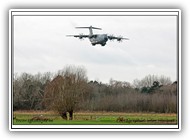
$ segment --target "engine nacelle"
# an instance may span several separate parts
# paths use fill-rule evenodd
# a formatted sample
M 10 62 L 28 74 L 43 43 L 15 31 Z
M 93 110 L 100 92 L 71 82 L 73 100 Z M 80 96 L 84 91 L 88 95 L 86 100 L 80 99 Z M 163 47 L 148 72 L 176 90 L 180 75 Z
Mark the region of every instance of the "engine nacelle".
M 117 41 L 121 41 L 121 38 L 118 38 Z

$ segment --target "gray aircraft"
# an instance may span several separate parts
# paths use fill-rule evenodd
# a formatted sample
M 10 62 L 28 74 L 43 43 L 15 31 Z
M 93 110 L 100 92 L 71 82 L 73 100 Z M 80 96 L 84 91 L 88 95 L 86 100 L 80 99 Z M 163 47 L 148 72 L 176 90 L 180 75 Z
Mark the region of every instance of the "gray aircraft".
M 75 37 L 81 39 L 85 38 L 89 38 L 90 41 L 93 46 L 97 44 L 102 44 L 100 45 L 105 46 L 107 41 L 110 40 L 114 40 L 114 39 L 118 41 L 119 42 L 121 42 L 123 40 L 129 40 L 128 38 L 124 38 L 121 36 L 115 37 L 117 36 L 105 34 L 93 34 L 92 28 L 93 29 L 101 30 L 101 28 L 94 27 L 90 26 L 91 27 L 75 27 L 78 28 L 85 28 L 89 29 L 89 35 L 80 34 L 78 35 L 66 35 L 69 36 Z

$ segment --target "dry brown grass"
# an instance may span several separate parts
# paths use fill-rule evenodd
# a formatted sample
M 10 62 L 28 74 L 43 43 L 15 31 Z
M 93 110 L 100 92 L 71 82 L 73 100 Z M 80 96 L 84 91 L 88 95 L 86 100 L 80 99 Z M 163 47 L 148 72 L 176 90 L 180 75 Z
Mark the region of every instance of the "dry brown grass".
M 14 115 L 19 114 L 25 114 L 30 115 L 34 115 L 43 114 L 41 115 L 50 114 L 57 114 L 55 112 L 51 111 L 42 111 L 28 110 L 21 110 L 19 111 L 14 111 Z
M 125 115 L 130 116 L 155 116 L 153 115 L 160 116 L 177 116 L 177 114 L 173 113 L 152 113 L 154 112 L 146 113 L 139 113 L 141 112 L 133 113 L 117 112 L 103 112 L 105 111 L 99 112 L 101 111 L 97 112 L 91 112 L 85 111 L 83 112 L 74 112 L 75 115 L 84 116 L 82 115 L 86 116 L 84 115 L 95 116 L 93 115 L 98 116 L 105 116 L 103 115 L 108 116 L 127 116 Z M 57 114 L 56 112 L 50 111 L 41 111 L 27 110 L 23 110 L 21 111 L 14 111 L 14 115 L 19 114 L 35 115 L 39 114 L 46 115 L 50 115 Z

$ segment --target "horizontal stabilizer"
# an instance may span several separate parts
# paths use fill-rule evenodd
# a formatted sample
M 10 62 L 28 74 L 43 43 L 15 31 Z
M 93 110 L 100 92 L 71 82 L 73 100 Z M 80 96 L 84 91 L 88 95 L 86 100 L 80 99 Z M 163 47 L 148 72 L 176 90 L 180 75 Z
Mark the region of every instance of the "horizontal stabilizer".
M 88 27 L 75 27 L 78 28 L 85 28 L 92 29 L 96 29 L 101 30 L 101 28 L 99 28 L 90 26 Z

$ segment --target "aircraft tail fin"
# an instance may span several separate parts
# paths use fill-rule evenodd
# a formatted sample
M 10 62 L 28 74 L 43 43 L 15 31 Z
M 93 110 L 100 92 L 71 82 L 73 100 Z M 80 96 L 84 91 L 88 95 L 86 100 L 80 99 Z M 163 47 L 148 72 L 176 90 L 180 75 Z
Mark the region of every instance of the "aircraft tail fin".
M 74 27 L 77 28 L 88 28 L 89 29 L 90 35 L 91 37 L 93 34 L 92 28 L 93 29 L 101 30 L 101 28 L 99 28 L 90 26 L 88 27 Z

